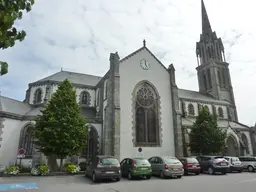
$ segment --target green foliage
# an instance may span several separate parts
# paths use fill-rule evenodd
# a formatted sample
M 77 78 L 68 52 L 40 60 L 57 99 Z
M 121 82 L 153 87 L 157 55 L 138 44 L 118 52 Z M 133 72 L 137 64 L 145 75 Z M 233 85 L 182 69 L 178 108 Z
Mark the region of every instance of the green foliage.
M 19 166 L 14 165 L 7 168 L 7 174 L 12 175 L 18 175 L 20 172 Z
M 15 21 L 18 19 L 22 19 L 23 14 L 23 10 L 28 12 L 30 11 L 33 4 L 34 4 L 34 0 L 1 0 L 0 3 L 0 49 L 5 49 L 9 47 L 13 47 L 15 45 L 15 41 L 19 40 L 20 41 L 24 40 L 26 34 L 24 30 L 19 31 L 13 26 Z M 3 75 L 7 73 L 8 71 L 8 65 L 5 65 L 5 69 L 7 67 L 7 72 L 5 71 L 6 73 L 4 73 L 1 71 L 0 75 Z M 0 62 L 1 68 L 5 62 Z
M 217 118 L 209 113 L 209 111 L 204 107 L 202 107 L 201 111 L 200 111 L 195 123 L 193 125 L 192 129 L 190 133 L 190 150 L 192 153 L 208 155 L 213 154 L 218 154 L 224 151 L 226 143 L 227 132 L 223 130 L 224 129 L 218 127 L 217 120 Z
M 79 166 L 73 164 L 69 164 L 66 169 L 68 173 L 73 174 L 77 173 L 81 170 Z
M 48 166 L 46 165 L 40 165 L 38 168 L 38 169 L 40 173 L 40 175 L 45 175 L 49 174 L 50 171 Z
M 34 131 L 35 143 L 38 147 L 40 151 L 44 153 L 47 156 L 56 155 L 62 158 L 78 154 L 85 146 L 85 142 L 87 138 L 87 131 L 85 128 L 86 122 L 84 118 L 81 114 L 81 109 L 76 99 L 76 93 L 71 84 L 67 79 L 61 85 L 60 83 L 58 90 L 52 95 L 51 99 L 42 111 L 42 115 L 38 116 L 36 121 L 36 125 Z
M 1 62 L 0 60 L 0 76 L 8 73 L 8 64 L 5 62 Z
M 64 165 L 65 170 L 69 165 L 73 165 L 74 164 L 70 162 L 66 162 Z

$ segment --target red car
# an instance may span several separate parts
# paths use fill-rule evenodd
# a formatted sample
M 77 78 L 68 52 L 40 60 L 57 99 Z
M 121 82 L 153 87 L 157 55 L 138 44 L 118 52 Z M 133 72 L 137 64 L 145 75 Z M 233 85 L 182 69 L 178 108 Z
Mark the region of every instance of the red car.
M 189 173 L 193 173 L 197 175 L 201 174 L 200 173 L 201 168 L 199 163 L 195 157 L 181 157 L 183 158 L 179 158 L 179 159 L 183 165 L 184 169 L 184 175 L 188 175 Z

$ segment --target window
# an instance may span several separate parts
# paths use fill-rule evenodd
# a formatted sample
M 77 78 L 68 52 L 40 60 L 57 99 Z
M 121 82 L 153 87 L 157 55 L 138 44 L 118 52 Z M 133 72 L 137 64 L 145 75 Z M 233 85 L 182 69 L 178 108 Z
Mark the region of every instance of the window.
M 26 150 L 26 157 L 31 158 L 33 154 L 34 147 L 32 133 L 33 126 L 31 125 L 29 125 L 25 127 L 21 130 L 20 136 L 19 149 L 22 148 Z
M 207 90 L 207 78 L 205 74 L 203 74 L 203 79 L 204 89 Z
M 207 71 L 208 81 L 210 90 L 212 87 L 211 74 L 210 69 L 208 69 Z
M 220 86 L 222 84 L 220 72 L 221 71 L 217 71 L 218 81 Z
M 152 86 L 145 82 L 144 81 L 135 91 L 134 97 L 135 103 L 134 107 L 135 115 L 135 121 L 136 145 L 142 145 L 146 146 L 155 145 L 153 146 L 159 145 L 159 121 L 158 116 L 159 106 L 158 101 L 159 103 L 159 99 L 155 90 Z
M 117 159 L 113 158 L 105 158 L 101 159 L 102 166 L 103 165 L 115 165 L 119 164 L 119 161 Z
M 188 114 L 194 116 L 195 114 L 195 110 L 193 104 L 190 103 L 188 106 Z
M 88 92 L 87 91 L 83 91 L 80 95 L 80 103 L 83 105 L 90 105 L 90 96 Z
M 174 158 L 164 158 L 165 163 L 168 164 L 180 164 L 181 163 L 178 159 Z
M 108 86 L 108 78 L 105 82 L 105 87 L 104 85 L 105 92 L 104 93 L 105 97 L 103 98 L 107 99 L 108 89 L 107 84 Z
M 148 165 L 150 165 L 149 161 L 146 159 L 135 159 L 136 163 L 137 166 Z
M 42 101 L 42 90 L 43 89 L 39 88 L 35 91 L 34 98 L 34 104 L 40 104 Z
M 223 110 L 220 106 L 218 109 L 218 115 L 221 119 L 222 118 L 224 117 Z

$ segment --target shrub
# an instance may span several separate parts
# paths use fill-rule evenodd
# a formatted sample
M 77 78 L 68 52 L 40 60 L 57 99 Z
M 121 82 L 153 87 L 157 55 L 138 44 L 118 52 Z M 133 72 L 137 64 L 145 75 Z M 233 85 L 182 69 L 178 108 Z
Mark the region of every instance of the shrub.
M 74 164 L 70 162 L 66 162 L 64 165 L 64 167 L 66 170 L 69 165 L 73 165 Z
M 50 171 L 48 166 L 46 165 L 39 165 L 37 166 L 33 168 L 32 167 L 31 174 L 34 175 L 40 175 L 44 176 L 48 174 L 49 174 Z
M 68 165 L 66 169 L 68 173 L 74 174 L 79 172 L 81 170 L 79 166 L 77 165 L 71 164 L 69 165 Z
M 19 167 L 14 165 L 7 168 L 7 174 L 10 175 L 18 175 L 20 171 Z
M 80 162 L 79 165 L 81 169 L 81 171 L 85 171 L 86 169 L 86 164 L 87 166 L 86 162 Z

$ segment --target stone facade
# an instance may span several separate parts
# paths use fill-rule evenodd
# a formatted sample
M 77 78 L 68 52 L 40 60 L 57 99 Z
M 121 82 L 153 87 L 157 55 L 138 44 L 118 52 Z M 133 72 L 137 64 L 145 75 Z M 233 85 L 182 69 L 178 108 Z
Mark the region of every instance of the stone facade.
M 120 160 L 126 157 L 133 157 L 138 155 L 138 148 L 142 147 L 142 154 L 147 158 L 154 155 L 182 156 L 191 155 L 189 151 L 189 133 L 202 106 L 207 106 L 210 113 L 218 116 L 218 125 L 228 132 L 227 145 L 227 153 L 231 155 L 256 155 L 256 127 L 249 127 L 238 122 L 238 117 L 229 69 L 229 64 L 226 62 L 223 43 L 212 30 L 203 1 L 202 2 L 202 33 L 196 45 L 196 51 L 198 62 L 197 70 L 198 74 L 199 91 L 180 89 L 176 83 L 175 69 L 172 63 L 167 69 L 147 47 L 144 39 L 142 47 L 122 59 L 119 58 L 118 53 L 111 53 L 109 60 L 109 69 L 103 77 L 65 71 L 61 71 L 50 76 L 29 84 L 24 102 L 0 96 L 0 164 L 7 166 L 15 163 L 17 150 L 20 146 L 25 125 L 32 124 L 42 108 L 46 104 L 57 89 L 59 84 L 66 79 L 70 80 L 77 94 L 77 102 L 81 104 L 81 112 L 85 117 L 91 129 L 90 137 L 88 138 L 89 148 L 84 150 L 79 159 L 84 161 L 87 155 L 92 156 L 103 154 L 116 156 Z M 35 150 L 32 156 L 23 160 L 23 164 L 28 165 L 32 160 L 32 166 L 41 161 L 47 161 L 44 156 Z M 148 102 L 142 107 L 142 102 Z

